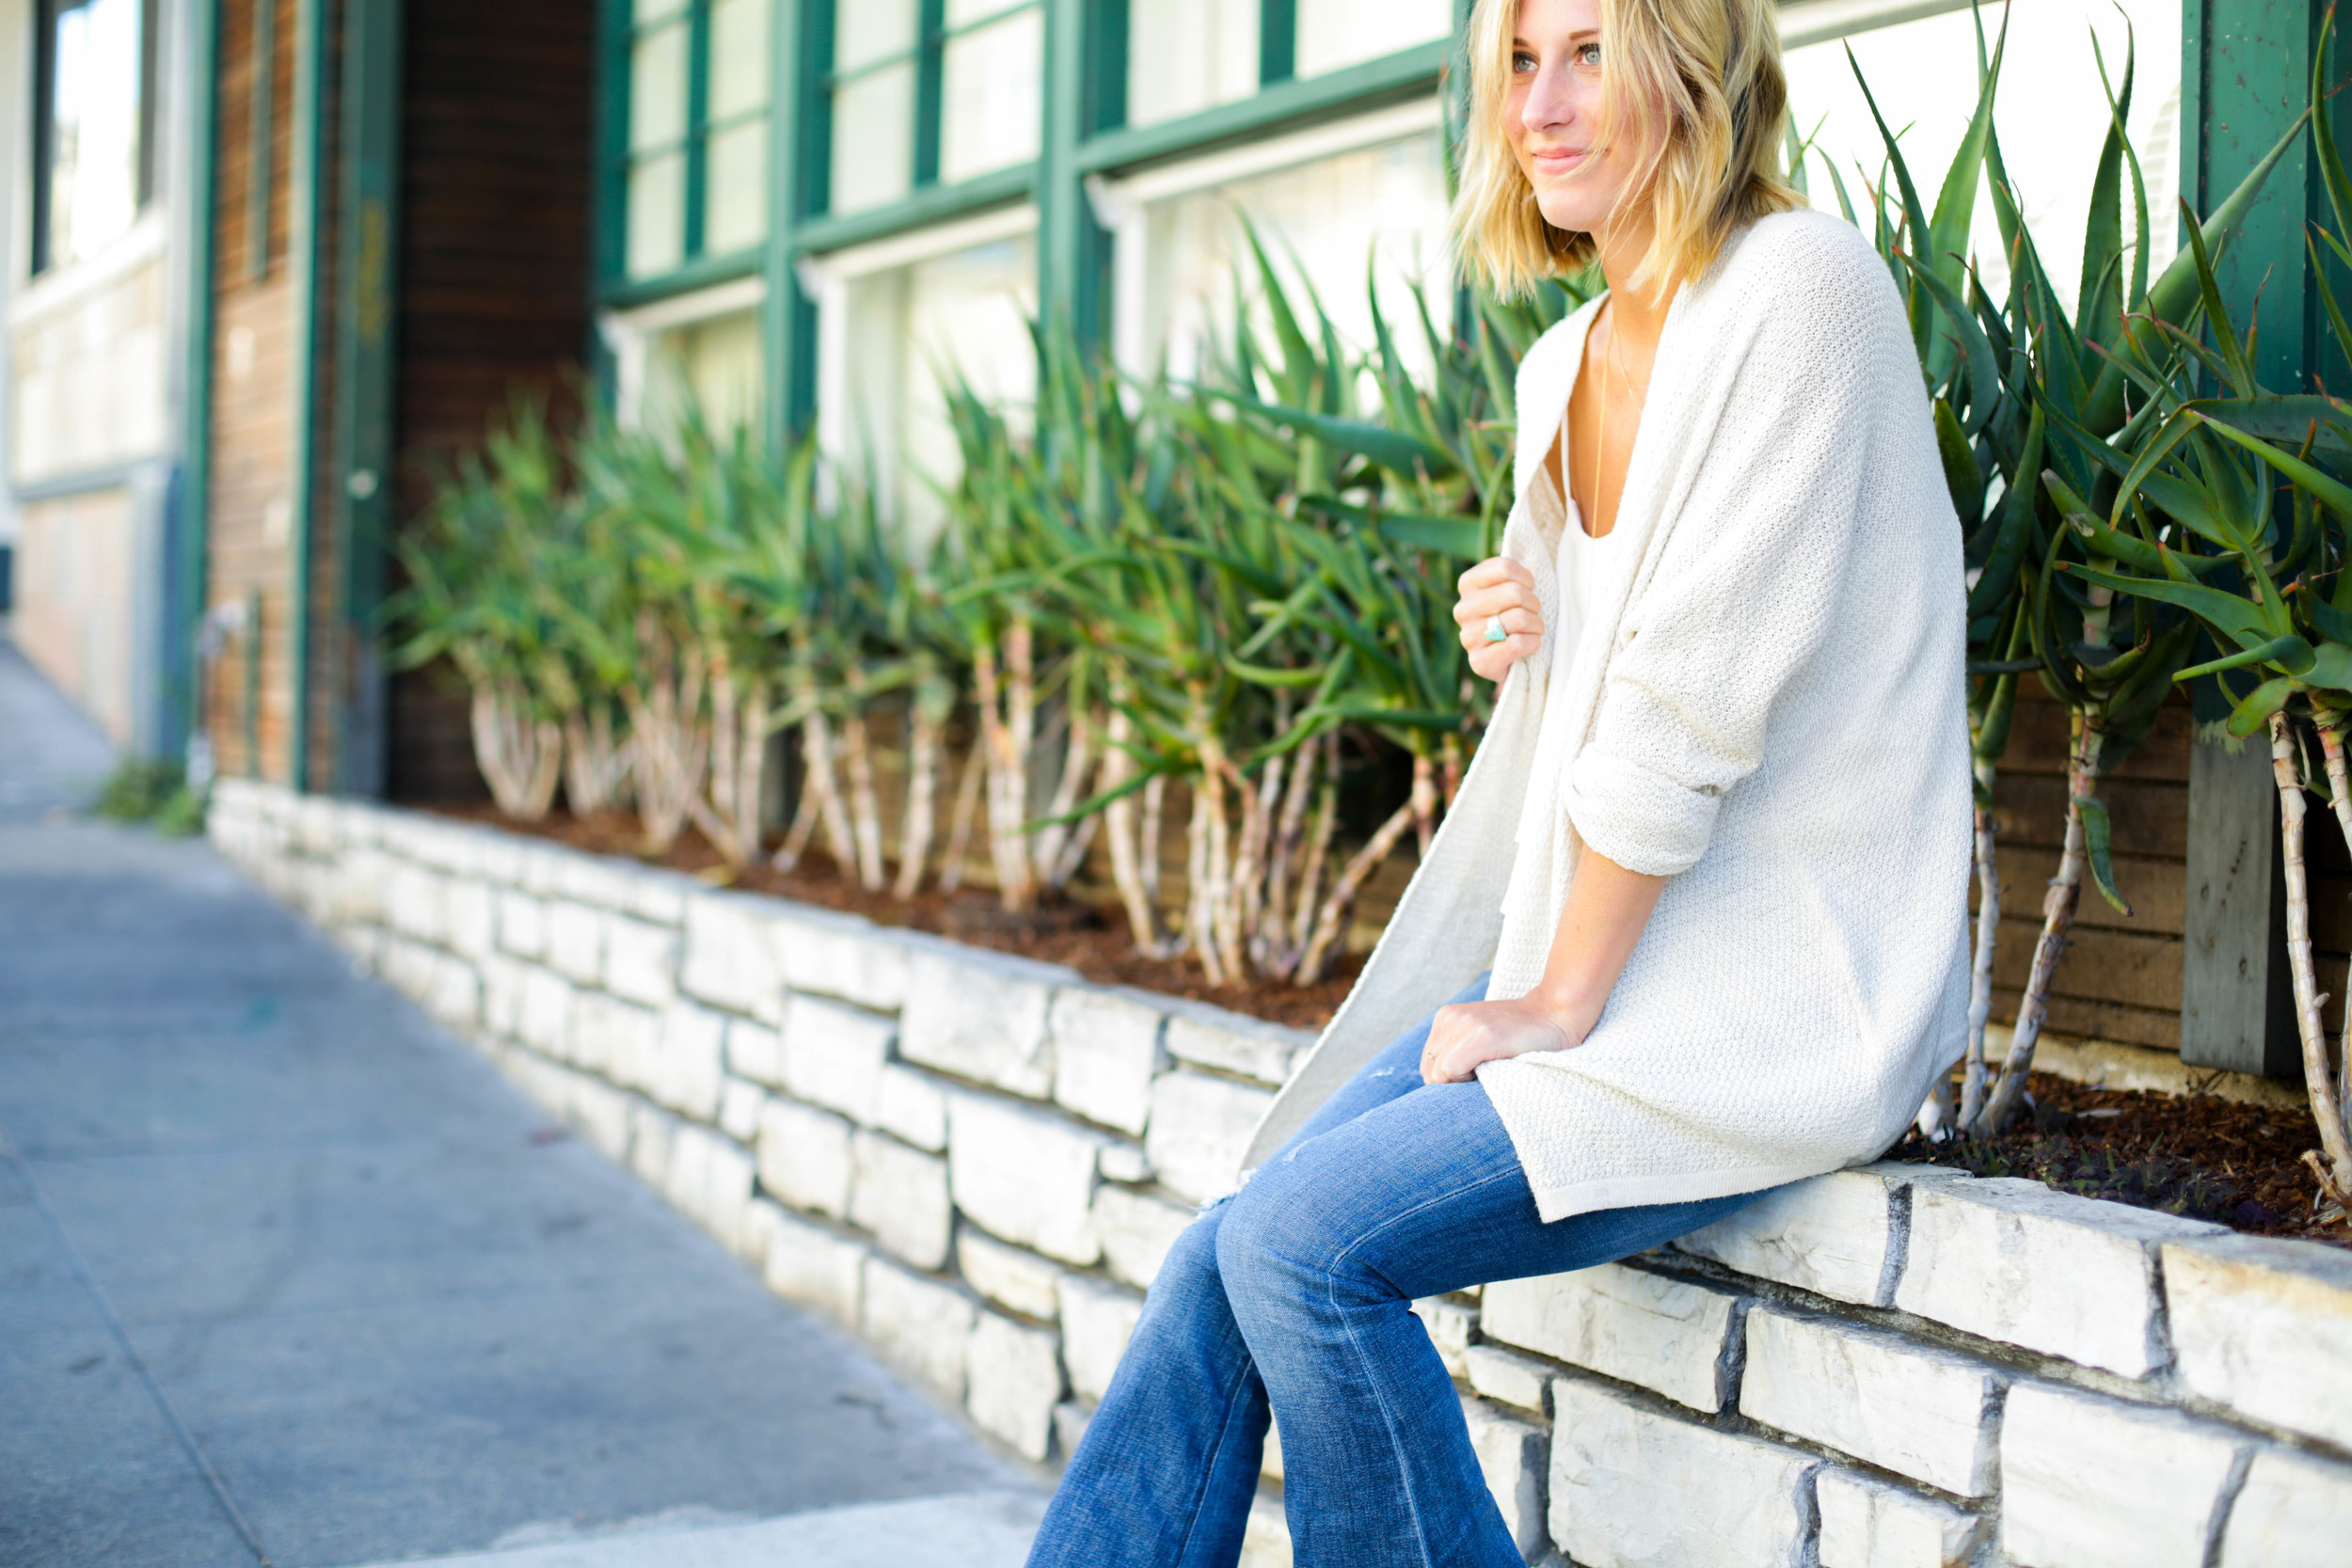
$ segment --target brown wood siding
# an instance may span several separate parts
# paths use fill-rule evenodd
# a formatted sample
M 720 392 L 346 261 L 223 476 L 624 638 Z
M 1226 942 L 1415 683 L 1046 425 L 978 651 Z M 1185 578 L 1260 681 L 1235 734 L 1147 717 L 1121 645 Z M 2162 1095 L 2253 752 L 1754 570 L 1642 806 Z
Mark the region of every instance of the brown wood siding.
M 2051 1031 L 2179 1051 L 2190 719 L 2183 701 L 2166 709 L 2150 737 L 2100 783 L 2098 793 L 2111 814 L 2117 887 L 2132 909 L 2128 915 L 2111 907 L 2086 879 L 2071 942 L 2058 970 L 2048 1015 Z M 2066 800 L 2067 716 L 2064 706 L 2031 682 L 2020 691 L 2012 735 L 1995 784 L 1995 809 L 2003 913 L 1994 959 L 1994 1017 L 2013 1022 L 2041 927 L 2042 898 L 2062 849 Z
M 596 8 L 574 0 L 411 0 L 407 7 L 397 409 L 402 515 L 415 516 L 453 454 L 479 447 L 485 425 L 523 388 L 568 404 L 589 335 Z M 486 793 L 472 762 L 463 694 L 447 670 L 421 670 L 395 676 L 389 700 L 389 788 L 395 800 L 475 798 Z

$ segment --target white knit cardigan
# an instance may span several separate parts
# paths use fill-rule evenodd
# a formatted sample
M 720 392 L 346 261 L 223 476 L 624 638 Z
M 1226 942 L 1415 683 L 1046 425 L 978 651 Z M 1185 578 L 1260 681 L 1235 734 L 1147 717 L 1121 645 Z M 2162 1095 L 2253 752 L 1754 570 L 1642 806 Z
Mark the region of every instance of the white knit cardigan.
M 1575 856 L 1586 844 L 1629 870 L 1671 878 L 1595 1029 L 1579 1048 L 1487 1063 L 1477 1071 L 1508 1132 L 1544 1218 L 1743 1193 L 1878 1157 L 1964 1042 L 1971 784 L 1964 736 L 1963 541 L 1941 470 L 1915 353 L 1889 272 L 1851 225 L 1804 210 L 1755 222 L 1671 306 L 1613 527 L 1626 531 L 1593 588 L 1591 623 L 1568 628 L 1527 499 L 1581 365 L 1591 305 L 1539 339 L 1518 373 L 1517 495 L 1502 548 L 1534 573 L 1549 636 L 1572 639 L 1570 657 L 1545 647 L 1512 668 L 1455 802 L 1347 1000 L 1261 1123 L 1243 1164 L 1256 1166 L 1372 1054 L 1492 967 L 1491 998 L 1523 995 L 1540 977 Z M 1564 724 L 1544 753 L 1569 759 L 1561 777 L 1533 778 L 1542 727 Z M 1538 831 L 1552 810 L 1565 816 L 1556 835 Z

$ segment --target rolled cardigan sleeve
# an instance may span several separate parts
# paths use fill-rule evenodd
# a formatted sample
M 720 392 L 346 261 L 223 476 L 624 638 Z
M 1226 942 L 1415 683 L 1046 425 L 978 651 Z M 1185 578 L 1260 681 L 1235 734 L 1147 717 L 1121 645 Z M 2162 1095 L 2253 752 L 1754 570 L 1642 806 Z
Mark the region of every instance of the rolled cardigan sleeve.
M 1721 420 L 1674 512 L 1659 564 L 1630 604 L 1600 692 L 1595 721 L 1563 784 L 1564 805 L 1583 843 L 1613 862 L 1643 874 L 1670 876 L 1690 868 L 1706 852 L 1724 795 L 1761 765 L 1774 703 L 1820 649 L 1841 607 L 1852 541 L 1863 523 L 1865 455 L 1888 419 L 1926 418 L 1925 395 L 1891 289 L 1881 270 L 1873 277 L 1833 267 L 1815 277 L 1756 330 L 1729 388 Z

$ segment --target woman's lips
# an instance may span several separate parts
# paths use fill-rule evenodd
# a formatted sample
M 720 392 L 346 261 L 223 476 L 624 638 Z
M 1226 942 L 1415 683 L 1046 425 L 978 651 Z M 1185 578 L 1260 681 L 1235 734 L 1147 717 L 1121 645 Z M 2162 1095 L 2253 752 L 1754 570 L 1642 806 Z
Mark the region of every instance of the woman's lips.
M 1549 175 L 1563 175 L 1572 172 L 1581 166 L 1589 153 L 1583 149 L 1547 149 L 1533 150 L 1532 158 L 1537 171 Z

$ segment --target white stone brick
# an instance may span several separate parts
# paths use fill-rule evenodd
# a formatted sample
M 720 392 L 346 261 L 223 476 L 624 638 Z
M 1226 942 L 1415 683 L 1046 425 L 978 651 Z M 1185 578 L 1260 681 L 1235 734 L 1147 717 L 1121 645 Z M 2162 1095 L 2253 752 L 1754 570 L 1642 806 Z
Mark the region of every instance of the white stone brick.
M 571 900 L 551 901 L 547 910 L 547 963 L 558 973 L 586 988 L 599 988 L 603 983 L 604 936 L 608 916 L 603 911 Z
M 1121 1140 L 1113 1140 L 1103 1147 L 1097 1163 L 1104 1180 L 1130 1183 L 1140 1183 L 1150 1180 L 1152 1172 L 1147 1155 L 1139 1145 Z
M 1999 1179 L 1919 1185 L 1912 1196 L 1909 1256 L 1893 1305 L 1959 1329 L 2135 1377 L 2162 1364 L 2155 1251 L 2166 1241 L 2219 1233 L 2218 1227 L 2143 1210 L 2055 1192 L 2035 1180 Z
M 631 1102 L 629 1167 L 640 1179 L 658 1191 L 665 1191 L 677 1123 L 675 1117 L 644 1101 Z
M 1464 1372 L 1473 1390 L 1480 1396 L 1538 1415 L 1548 1415 L 1546 1398 L 1556 1369 L 1545 1362 L 1496 1345 L 1472 1343 L 1463 1351 Z
M 1053 1086 L 1054 1060 L 1046 1027 L 1047 1006 L 1057 985 L 1075 977 L 1055 968 L 991 955 L 955 955 L 923 948 L 911 954 L 907 998 L 901 1020 L 900 1053 L 906 1060 L 1035 1099 L 1047 1098 Z
M 1056 1442 L 1058 1452 L 1066 1459 L 1075 1454 L 1089 1423 L 1091 1413 L 1088 1407 L 1074 1401 L 1066 1401 L 1057 1406 L 1054 1417 Z
M 339 888 L 338 902 L 342 919 L 353 922 L 379 923 L 383 920 L 387 887 L 392 863 L 380 852 L 371 849 L 354 851 L 342 862 L 338 876 Z
M 966 1390 L 967 1352 L 977 1314 L 975 1304 L 952 1287 L 913 1274 L 880 1258 L 868 1256 L 863 1272 L 862 1335 L 882 1360 L 945 1398 L 961 1402 Z
M 1152 1082 L 1166 1061 L 1160 1039 L 1164 1018 L 1156 998 L 1122 990 L 1071 987 L 1055 993 L 1049 1007 L 1048 1023 L 1054 1065 L 1053 1097 L 1059 1104 L 1095 1121 L 1138 1136 L 1143 1132 L 1150 1115 Z
M 897 1012 L 904 1006 L 909 990 L 907 955 L 900 936 L 879 930 L 861 917 L 791 905 L 770 923 L 769 933 L 773 960 L 793 991 L 834 997 L 875 1011 Z
M 445 907 L 448 944 L 456 954 L 477 963 L 495 951 L 495 895 L 493 890 L 482 881 L 454 879 L 446 889 Z
M 726 1066 L 731 1072 L 771 1088 L 781 1088 L 783 1084 L 781 1037 L 777 1029 L 744 1019 L 730 1019 L 726 1037 Z
M 1050 1450 L 1054 1410 L 1062 1396 L 1062 1379 L 1054 1333 L 1025 1326 L 992 1312 L 981 1311 L 975 1324 L 969 1344 L 967 1409 L 977 1425 L 1032 1461 L 1042 1461 Z
M 2339 1568 L 2352 1553 L 2352 1467 L 2281 1449 L 2268 1448 L 2256 1453 L 2226 1525 L 2217 1568 Z
M 936 1272 L 946 1264 L 952 1232 L 946 1161 L 939 1157 L 914 1150 L 881 1133 L 860 1130 L 853 1141 L 854 1175 L 849 1216 L 853 1224 L 876 1236 L 885 1250 L 920 1269 Z
M 494 955 L 483 960 L 480 969 L 483 989 L 481 1020 L 485 1032 L 499 1037 L 514 1037 L 519 1026 L 524 982 L 528 967 L 512 958 Z M 360 927 L 339 936 L 339 940 L 358 956 L 354 940 L 373 928 Z
M 760 1232 L 763 1275 L 768 1290 L 785 1299 L 818 1309 L 839 1323 L 855 1328 L 861 1322 L 862 1278 L 867 1250 L 861 1244 L 797 1217 L 771 1201 L 760 1198 L 754 1203 L 750 1224 Z
M 2173 1344 L 2186 1388 L 2256 1418 L 2352 1449 L 2352 1253 L 2312 1243 L 2232 1236 L 2166 1246 L 2162 1252 Z
M 781 1035 L 782 1087 L 797 1098 L 833 1109 L 865 1125 L 875 1122 L 882 1074 L 897 1030 L 891 1022 L 838 1004 L 797 995 L 787 1000 Z
M 2203 1568 L 2210 1521 L 2241 1440 L 2235 1433 L 2179 1415 L 2042 1385 L 2020 1385 L 2009 1396 L 2002 1425 L 2001 1458 L 2004 1546 L 2016 1568 Z
M 591 1146 L 615 1164 L 628 1164 L 633 1102 L 628 1095 L 596 1077 L 583 1073 L 577 1075 L 571 1086 L 568 1118 Z
M 985 1297 L 1025 1316 L 1051 1321 L 1058 1317 L 1058 1286 L 1064 1271 L 1034 1253 L 998 1242 L 975 1227 L 959 1227 L 956 1244 L 958 1264 L 963 1278 Z
M 1549 1483 L 1549 1521 L 1551 1537 L 1571 1559 L 1587 1568 L 1793 1568 L 1808 1534 L 1809 1476 L 1821 1462 L 1797 1449 L 1655 1413 L 1623 1395 L 1581 1379 L 1561 1379 L 1553 1385 L 1554 1435 Z
M 874 1125 L 911 1145 L 935 1153 L 946 1150 L 946 1098 L 942 1082 L 901 1063 L 885 1063 L 879 1077 L 874 1112 Z
M 677 984 L 687 994 L 735 1011 L 757 1015 L 773 1009 L 780 1000 L 781 981 L 771 947 L 766 915 L 758 902 L 745 895 L 706 893 L 688 901 L 685 913 L 684 957 Z
M 561 1057 L 568 1054 L 573 998 L 572 987 L 553 972 L 533 966 L 525 974 L 516 1034 L 522 1043 L 547 1054 Z
M 1710 1288 L 1612 1263 L 1562 1275 L 1490 1283 L 1483 1293 L 1483 1328 L 1486 1338 L 1577 1365 L 1647 1388 L 1700 1411 L 1721 1409 L 1723 1356 L 1737 1298 Z
M 542 897 L 559 891 L 566 869 L 575 857 L 573 851 L 552 843 L 532 843 L 523 851 L 516 885 L 523 891 Z
M 1146 1135 L 1146 1152 L 1162 1183 L 1181 1196 L 1199 1204 L 1231 1194 L 1239 1182 L 1242 1160 L 1257 1124 L 1274 1096 L 1267 1090 L 1187 1070 L 1164 1073 L 1154 1085 L 1152 1112 Z
M 1200 1216 L 1191 1206 L 1172 1203 L 1149 1193 L 1106 1184 L 1097 1188 L 1094 1202 L 1095 1224 L 1106 1265 L 1113 1275 L 1138 1288 L 1148 1288 L 1157 1275 L 1168 1250 L 1184 1228 Z
M 474 879 L 494 890 L 517 884 L 525 839 L 504 832 L 485 831 L 477 834 Z M 346 827 L 347 842 L 359 842 L 363 836 L 372 835 L 373 830 L 355 816 Z
M 618 1084 L 643 1087 L 660 1037 L 660 1015 L 599 992 L 581 992 L 575 998 L 569 1033 L 571 1060 L 584 1069 L 602 1073 Z
M 1103 1135 L 1053 1114 L 989 1097 L 961 1092 L 948 1097 L 949 1164 L 955 1205 L 965 1216 L 1000 1238 L 1080 1266 L 1094 1264 L 1101 1257 L 1101 1243 L 1093 1224 L 1092 1203 Z
M 731 1142 L 707 1128 L 686 1123 L 676 1127 L 663 1191 L 670 1203 L 731 1250 L 739 1248 L 751 1195 L 754 1171 L 752 1159 Z
M 1903 1187 L 1966 1180 L 1963 1173 L 1890 1163 L 1808 1179 L 1770 1194 L 1730 1216 L 1676 1242 L 1677 1249 L 1714 1260 L 1735 1270 L 1844 1301 L 1865 1305 L 1892 1306 L 1889 1263 L 1897 1255 L 1896 1221 Z
M 445 940 L 445 877 L 414 863 L 394 863 L 385 898 L 386 923 L 393 929 L 416 941 L 437 944 Z
M 1262 1491 L 1252 1498 L 1236 1568 L 1294 1568 L 1295 1559 L 1284 1504 L 1281 1500 Z
M 463 959 L 450 955 L 439 955 L 432 966 L 432 977 L 423 1002 L 427 1012 L 446 1028 L 468 1035 L 475 1029 L 481 1019 L 481 989 L 477 972 Z
M 1746 1359 L 1739 1401 L 1741 1413 L 1768 1426 L 1841 1450 L 1873 1465 L 1964 1497 L 1987 1496 L 1996 1484 L 1997 1404 L 2004 1381 L 1986 1364 L 1874 1330 L 1759 1307 L 1746 1317 Z
M 1236 1014 L 1211 1005 L 1170 997 L 1165 1044 L 1168 1054 L 1179 1061 L 1239 1074 L 1277 1087 L 1286 1081 L 1296 1053 L 1313 1043 L 1311 1033 Z
M 1144 1307 L 1142 1296 L 1097 1279 L 1079 1275 L 1064 1275 L 1059 1284 L 1059 1310 L 1063 1356 L 1073 1391 L 1084 1401 L 1100 1403 Z
M 386 940 L 379 961 L 379 973 L 386 983 L 412 1000 L 421 1002 L 429 991 L 434 979 L 437 950 L 410 938 L 391 934 Z
M 838 1219 L 847 1217 L 853 1172 L 850 1124 L 826 1112 L 781 1099 L 771 1099 L 762 1113 L 756 1149 L 758 1178 L 763 1189 L 785 1203 Z
M 1545 1501 L 1549 1437 L 1543 1427 L 1468 1398 L 1461 1404 L 1471 1445 L 1486 1485 L 1524 1561 L 1537 1562 L 1549 1548 Z
M 632 916 L 675 929 L 682 925 L 688 898 L 702 888 L 694 879 L 659 868 L 648 867 L 634 869 L 625 908 Z
M 657 1008 L 667 1005 L 675 998 L 678 936 L 675 930 L 622 916 L 611 916 L 604 925 L 604 983 L 615 995 Z
M 1823 1470 L 1816 1480 L 1820 1519 L 1820 1568 L 1960 1568 L 1973 1559 L 1988 1528 L 1985 1519 L 1869 1476 L 1833 1467 Z
M 1411 1310 L 1420 1318 L 1449 1375 L 1458 1379 L 1468 1376 L 1464 1354 L 1478 1325 L 1478 1308 L 1435 1297 L 1413 1301 Z
M 727 1021 L 723 1015 L 681 1001 L 663 1011 L 650 1071 L 646 1075 L 645 1091 L 660 1103 L 703 1122 L 715 1122 L 723 1077 L 723 1045 Z
M 718 1121 L 721 1130 L 737 1142 L 751 1144 L 756 1140 L 760 1116 L 769 1096 L 758 1085 L 732 1076 L 725 1079 L 723 1086 Z
M 634 864 L 609 858 L 578 851 L 566 851 L 557 870 L 555 890 L 564 896 L 609 911 L 619 911 L 628 908 L 640 872 Z
M 497 942 L 502 950 L 518 958 L 536 960 L 545 958 L 547 938 L 547 914 L 545 903 L 538 897 L 519 892 L 506 891 L 499 895 L 497 906 Z

